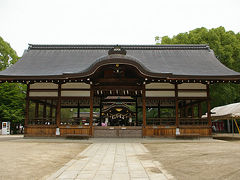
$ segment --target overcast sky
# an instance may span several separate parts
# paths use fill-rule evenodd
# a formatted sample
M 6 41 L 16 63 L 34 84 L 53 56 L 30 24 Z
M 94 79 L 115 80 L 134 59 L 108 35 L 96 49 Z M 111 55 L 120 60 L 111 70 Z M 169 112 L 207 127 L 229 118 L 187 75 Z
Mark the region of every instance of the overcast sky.
M 187 32 L 199 27 L 214 28 L 223 26 L 228 30 L 232 30 L 236 33 L 240 31 L 240 0 L 168 0 L 79 0 L 0 0 L 0 36 L 6 41 L 10 43 L 12 48 L 16 50 L 20 57 L 24 50 L 28 48 L 28 43 L 33 44 L 155 44 L 154 40 L 155 36 L 172 36 L 182 32 Z

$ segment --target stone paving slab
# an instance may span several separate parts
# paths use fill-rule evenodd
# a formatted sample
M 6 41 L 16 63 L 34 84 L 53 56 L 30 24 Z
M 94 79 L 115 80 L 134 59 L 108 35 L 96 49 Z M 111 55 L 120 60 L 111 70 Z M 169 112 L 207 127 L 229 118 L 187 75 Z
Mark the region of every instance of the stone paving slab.
M 93 143 L 86 149 L 77 156 L 76 159 L 70 161 L 66 164 L 60 169 L 49 177 L 48 180 L 52 180 L 56 179 L 58 180 L 65 179 L 84 180 L 165 180 L 169 179 L 165 170 L 165 173 L 159 169 L 159 165 L 155 162 L 150 159 L 142 159 L 138 157 L 149 153 L 147 149 L 140 143 L 136 142 L 132 143 Z

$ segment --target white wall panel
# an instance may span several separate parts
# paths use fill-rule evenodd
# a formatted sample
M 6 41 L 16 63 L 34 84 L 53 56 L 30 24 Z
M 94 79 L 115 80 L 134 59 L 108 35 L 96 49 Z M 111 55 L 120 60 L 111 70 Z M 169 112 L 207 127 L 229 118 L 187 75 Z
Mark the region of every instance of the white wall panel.
M 42 97 L 40 96 L 45 97 L 57 97 L 58 96 L 58 92 L 29 92 L 29 96 L 32 97 Z
M 178 87 L 178 89 L 206 89 L 206 85 L 205 84 L 197 83 L 182 83 L 184 84 L 179 84 Z
M 178 92 L 178 97 L 207 97 L 207 92 Z
M 30 89 L 58 89 L 58 85 L 53 83 L 33 83 L 35 84 L 30 84 Z
M 62 91 L 61 94 L 61 96 L 66 97 L 90 97 L 90 91 Z
M 146 97 L 175 97 L 175 91 L 146 91 Z
M 85 83 L 64 83 L 66 84 L 62 84 L 62 89 L 66 88 L 70 88 L 75 89 L 73 88 L 80 89 L 90 89 L 90 85 Z
M 166 83 L 151 83 L 146 85 L 146 89 L 174 89 L 175 88 L 174 84 Z

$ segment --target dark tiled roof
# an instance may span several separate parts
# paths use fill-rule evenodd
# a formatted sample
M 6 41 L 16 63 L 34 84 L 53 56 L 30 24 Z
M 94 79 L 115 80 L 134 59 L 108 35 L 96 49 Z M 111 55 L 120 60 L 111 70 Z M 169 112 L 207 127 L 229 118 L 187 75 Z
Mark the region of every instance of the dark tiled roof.
M 209 51 L 209 47 L 208 45 L 200 44 L 194 44 L 192 45 L 120 45 L 123 48 L 127 50 L 164 50 L 189 49 L 195 50 L 204 49 L 208 49 Z M 29 50 L 37 49 L 46 50 L 67 50 L 65 49 L 72 50 L 78 49 L 83 50 L 89 50 L 89 49 L 93 50 L 100 49 L 104 50 L 108 50 L 118 45 L 49 45 L 29 44 Z
M 134 65 L 139 65 L 139 69 L 145 74 L 151 76 L 160 77 L 164 74 L 173 77 L 207 77 L 211 78 L 222 77 L 233 77 L 235 78 L 240 77 L 240 73 L 234 71 L 224 66 L 215 56 L 212 50 L 206 45 L 119 45 L 127 51 L 127 55 L 108 55 L 108 51 L 116 45 L 34 45 L 30 44 L 28 50 L 25 51 L 22 58 L 17 63 L 0 73 L 0 78 L 9 77 L 25 77 L 25 78 L 33 76 L 60 76 L 70 74 L 88 75 L 98 64 L 104 62 L 109 63 L 128 62 Z M 126 61 L 121 61 L 123 59 Z

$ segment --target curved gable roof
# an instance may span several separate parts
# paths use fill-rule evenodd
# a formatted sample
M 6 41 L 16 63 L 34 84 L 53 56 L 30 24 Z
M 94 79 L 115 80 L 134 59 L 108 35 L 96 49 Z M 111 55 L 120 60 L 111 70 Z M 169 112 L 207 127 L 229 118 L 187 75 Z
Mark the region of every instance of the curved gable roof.
M 0 78 L 9 77 L 19 77 L 26 78 L 34 76 L 35 77 L 58 76 L 64 76 L 73 74 L 81 76 L 85 76 L 96 70 L 101 65 L 105 63 L 129 63 L 134 66 L 138 67 L 139 71 L 147 75 L 160 77 L 164 76 L 175 77 L 195 77 L 222 78 L 220 77 L 229 78 L 240 78 L 240 73 L 233 71 L 222 64 L 215 56 L 212 50 L 206 45 L 120 45 L 127 51 L 127 55 L 108 55 L 108 51 L 115 46 L 113 45 L 29 45 L 29 49 L 25 51 L 22 58 L 18 62 L 7 69 L 0 72 Z

